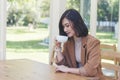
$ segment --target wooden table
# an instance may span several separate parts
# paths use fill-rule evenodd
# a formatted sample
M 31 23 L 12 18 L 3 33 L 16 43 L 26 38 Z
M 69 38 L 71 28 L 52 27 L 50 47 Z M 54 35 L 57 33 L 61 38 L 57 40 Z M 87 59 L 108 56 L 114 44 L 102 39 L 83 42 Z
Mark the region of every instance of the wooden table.
M 23 59 L 21 60 L 14 60 L 0 61 L 0 80 L 87 80 L 81 77 L 76 75 L 65 73 L 55 72 L 55 71 L 54 67 L 47 64 L 45 64 L 37 62 L 30 60 Z
M 24 59 L 21 59 L 17 60 L 12 60 L 0 61 L 0 80 L 89 80 L 85 77 L 84 77 L 77 75 L 68 73 L 56 72 L 55 73 L 55 68 L 53 66 L 46 64 L 30 60 Z M 104 79 L 102 80 L 106 80 L 108 79 Z

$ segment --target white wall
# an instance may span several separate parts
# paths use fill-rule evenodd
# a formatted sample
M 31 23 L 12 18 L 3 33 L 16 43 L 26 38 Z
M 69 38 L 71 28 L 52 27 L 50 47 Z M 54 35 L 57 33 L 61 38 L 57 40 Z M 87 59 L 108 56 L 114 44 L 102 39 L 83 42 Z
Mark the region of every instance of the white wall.
M 6 2 L 8 1 L 4 0 L 0 0 L 0 60 L 4 60 L 5 59 L 6 45 L 6 6 L 7 8 Z

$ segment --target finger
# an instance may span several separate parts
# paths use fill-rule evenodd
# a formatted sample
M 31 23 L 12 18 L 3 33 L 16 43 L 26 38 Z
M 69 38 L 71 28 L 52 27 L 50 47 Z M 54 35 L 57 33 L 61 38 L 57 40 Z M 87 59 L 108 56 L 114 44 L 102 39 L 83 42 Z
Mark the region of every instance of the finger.
M 56 72 L 59 71 L 61 71 L 57 68 L 56 67 Z
M 52 65 L 56 67 L 54 68 L 57 68 L 59 66 L 55 63 Z
M 57 40 L 55 35 L 54 40 L 56 41 Z
M 55 72 L 59 72 L 60 70 L 57 68 L 55 68 Z
M 58 72 L 57 68 L 56 70 L 55 68 L 55 72 Z

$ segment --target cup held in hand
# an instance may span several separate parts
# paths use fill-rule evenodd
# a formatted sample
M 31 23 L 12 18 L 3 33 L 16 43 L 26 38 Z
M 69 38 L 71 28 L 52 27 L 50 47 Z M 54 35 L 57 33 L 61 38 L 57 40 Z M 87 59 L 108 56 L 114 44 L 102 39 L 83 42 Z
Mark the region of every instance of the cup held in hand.
M 58 35 L 56 38 L 58 42 L 64 43 L 65 42 L 69 39 L 68 38 L 67 36 Z

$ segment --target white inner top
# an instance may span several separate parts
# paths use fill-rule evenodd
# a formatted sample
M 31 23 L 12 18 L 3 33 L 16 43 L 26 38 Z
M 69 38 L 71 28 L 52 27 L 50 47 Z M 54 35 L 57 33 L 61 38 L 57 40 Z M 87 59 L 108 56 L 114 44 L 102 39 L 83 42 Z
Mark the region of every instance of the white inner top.
M 79 64 L 81 61 L 81 38 L 79 37 L 80 38 L 75 38 L 75 54 L 76 60 Z

